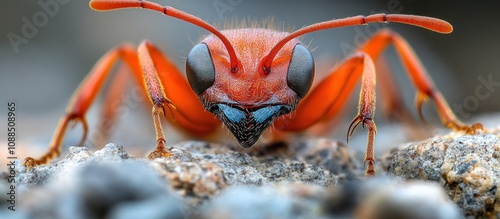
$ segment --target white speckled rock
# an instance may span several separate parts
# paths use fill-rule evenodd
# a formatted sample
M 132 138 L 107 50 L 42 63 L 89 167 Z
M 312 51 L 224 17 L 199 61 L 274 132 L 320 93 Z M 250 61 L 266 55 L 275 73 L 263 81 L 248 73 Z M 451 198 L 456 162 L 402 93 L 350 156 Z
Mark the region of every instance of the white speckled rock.
M 394 175 L 400 176 L 406 179 L 416 179 L 429 180 L 437 182 L 445 188 L 447 193 L 460 207 L 464 209 L 467 216 L 478 217 L 500 217 L 500 132 L 498 129 L 483 134 L 473 135 L 466 135 L 459 133 L 452 133 L 446 136 L 434 137 L 422 142 L 410 144 L 407 147 L 393 153 L 386 162 L 388 173 Z

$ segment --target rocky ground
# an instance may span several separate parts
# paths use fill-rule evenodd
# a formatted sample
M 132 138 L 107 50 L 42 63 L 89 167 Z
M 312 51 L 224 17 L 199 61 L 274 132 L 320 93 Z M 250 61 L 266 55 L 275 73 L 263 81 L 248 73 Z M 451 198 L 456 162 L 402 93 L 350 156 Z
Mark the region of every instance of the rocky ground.
M 464 211 L 466 215 L 482 216 L 492 218 L 500 218 L 500 136 L 497 129 L 494 134 L 464 135 L 457 133 L 451 133 L 444 136 L 434 137 L 422 142 L 416 143 L 400 149 L 391 154 L 387 159 L 386 168 L 389 174 L 399 176 L 405 179 L 416 179 L 436 182 L 442 186 L 451 200 L 460 206 Z
M 500 216 L 500 133 L 497 128 L 475 136 L 455 132 L 442 136 L 437 136 L 421 142 L 406 144 L 379 159 L 377 177 L 365 179 L 362 161 L 363 156 L 339 142 L 323 139 L 305 139 L 289 144 L 276 144 L 248 153 L 235 151 L 224 145 L 190 141 L 174 145 L 170 158 L 151 161 L 130 156 L 121 145 L 110 144 L 94 152 L 84 147 L 72 147 L 69 154 L 58 161 L 29 170 L 21 166 L 16 166 L 16 212 L 8 210 L 9 202 L 0 202 L 0 218 L 233 218 L 495 218 Z M 0 200 L 9 200 L 8 172 L 0 182 Z

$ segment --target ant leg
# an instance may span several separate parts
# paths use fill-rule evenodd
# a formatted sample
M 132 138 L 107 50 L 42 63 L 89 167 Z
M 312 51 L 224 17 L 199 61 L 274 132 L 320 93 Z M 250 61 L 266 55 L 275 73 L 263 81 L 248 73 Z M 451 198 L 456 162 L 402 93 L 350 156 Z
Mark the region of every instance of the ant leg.
M 129 69 L 124 65 L 120 65 L 118 70 L 116 74 L 110 82 L 109 86 L 105 92 L 106 93 L 103 102 L 103 106 L 101 107 L 99 123 L 97 129 L 98 133 L 92 133 L 96 137 L 89 142 L 94 145 L 103 145 L 107 142 L 109 142 L 109 138 L 115 126 L 115 121 L 118 115 L 116 114 L 121 111 L 122 105 L 125 100 L 124 96 L 127 91 L 126 89 L 127 81 L 127 75 L 130 74 Z M 144 90 L 141 88 L 141 92 L 145 94 Z
M 362 46 L 361 50 L 367 53 L 375 60 L 386 47 L 390 44 L 394 45 L 405 67 L 407 68 L 409 77 L 417 89 L 416 104 L 420 117 L 423 118 L 421 111 L 421 107 L 424 102 L 430 99 L 434 102 L 442 122 L 445 127 L 459 131 L 464 131 L 469 134 L 473 134 L 478 130 L 482 130 L 484 129 L 482 125 L 478 123 L 471 125 L 467 125 L 463 123 L 457 118 L 440 92 L 435 87 L 432 81 L 425 70 L 423 66 L 411 47 L 405 39 L 398 34 L 389 30 L 381 30 Z
M 379 95 L 381 102 L 380 106 L 385 117 L 392 121 L 400 121 L 405 129 L 406 136 L 408 136 L 408 140 L 413 141 L 429 137 L 428 124 L 424 122 L 424 124 L 418 123 L 412 115 L 410 110 L 406 107 L 401 94 L 402 94 L 392 74 L 393 73 L 390 68 L 386 59 L 382 54 L 375 62 L 375 63 L 379 86 Z
M 50 142 L 48 151 L 38 159 L 36 159 L 29 157 L 25 159 L 24 164 L 26 167 L 31 168 L 38 165 L 49 163 L 51 159 L 52 159 L 59 155 L 61 151 L 61 144 L 67 129 L 70 122 L 81 122 L 84 129 L 83 135 L 79 145 L 82 145 L 86 138 L 88 130 L 88 126 L 85 119 L 85 115 L 94 100 L 117 59 L 122 58 L 128 63 L 131 68 L 138 67 L 136 55 L 133 46 L 127 44 L 111 50 L 102 57 L 96 64 L 91 71 L 80 84 L 73 94 L 66 110 L 66 115 L 62 117 Z
M 171 121 L 174 121 L 186 130 L 193 134 L 204 135 L 212 133 L 220 124 L 220 120 L 214 119 L 213 115 L 204 109 L 196 94 L 191 89 L 188 83 L 173 64 L 167 59 L 163 55 L 152 43 L 145 41 L 140 44 L 138 51 L 139 59 L 144 79 L 151 102 L 153 105 L 152 113 L 156 134 L 156 149 L 147 157 L 153 159 L 161 157 L 168 157 L 169 153 L 166 147 L 166 143 L 161 123 L 161 116 L 164 116 Z
M 357 116 L 353 119 L 348 129 L 347 139 L 349 139 L 357 126 L 361 123 L 363 128 L 368 127 L 368 133 L 366 151 L 364 161 L 366 168 L 366 175 L 371 176 L 375 175 L 375 169 L 374 162 L 375 164 L 374 151 L 374 141 L 377 130 L 375 122 L 373 119 L 375 114 L 376 102 L 376 95 L 375 90 L 376 81 L 375 66 L 371 57 L 365 54 L 361 53 L 360 55 L 363 61 L 362 67 L 363 71 L 361 79 L 361 89 L 359 99 L 358 108 L 358 112 Z
M 298 105 L 296 111 L 292 117 L 279 117 L 274 124 L 275 128 L 287 131 L 297 131 L 304 130 L 310 126 L 324 119 L 327 114 L 331 113 L 334 115 L 344 106 L 354 87 L 361 78 L 362 82 L 358 108 L 358 114 L 352 122 L 347 134 L 349 138 L 358 124 L 362 124 L 362 126 L 368 128 L 368 137 L 365 157 L 366 171 L 366 175 L 375 175 L 374 158 L 374 140 L 377 128 L 374 120 L 376 95 L 375 94 L 376 75 L 375 74 L 375 66 L 372 59 L 366 53 L 358 52 L 347 58 L 333 70 L 331 74 L 313 89 Z

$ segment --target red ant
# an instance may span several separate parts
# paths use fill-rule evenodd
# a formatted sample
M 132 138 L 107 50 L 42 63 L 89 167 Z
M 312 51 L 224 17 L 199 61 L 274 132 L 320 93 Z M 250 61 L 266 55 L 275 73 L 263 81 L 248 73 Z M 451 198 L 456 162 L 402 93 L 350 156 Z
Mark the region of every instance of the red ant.
M 73 95 L 67 109 L 67 113 L 60 121 L 47 152 L 39 159 L 27 158 L 24 163 L 28 167 L 44 164 L 60 154 L 62 140 L 70 121 L 82 122 L 84 129 L 83 141 L 88 131 L 85 114 L 102 86 L 115 62 L 120 58 L 128 65 L 136 81 L 148 95 L 153 105 L 152 114 L 156 136 L 156 149 L 147 157 L 151 159 L 169 156 L 161 122 L 162 115 L 192 134 L 204 135 L 214 132 L 222 121 L 243 147 L 251 147 L 271 124 L 279 131 L 301 131 L 321 121 L 329 120 L 336 116 L 357 83 L 361 79 L 358 114 L 352 121 L 346 136 L 351 136 L 356 127 L 360 124 L 369 129 L 365 159 L 366 175 L 374 175 L 374 140 L 377 129 L 374 119 L 376 97 L 375 93 L 376 75 L 374 62 L 389 44 L 393 44 L 402 60 L 417 91 L 417 106 L 419 113 L 423 102 L 430 99 L 434 102 L 443 124 L 448 128 L 472 133 L 482 128 L 482 124 L 466 125 L 458 120 L 441 94 L 434 86 L 410 45 L 398 34 L 388 30 L 378 32 L 353 54 L 331 70 L 328 76 L 310 91 L 315 73 L 315 64 L 311 52 L 296 38 L 304 34 L 327 29 L 359 25 L 375 22 L 397 22 L 421 27 L 440 33 L 450 33 L 453 29 L 449 23 L 436 18 L 398 14 L 377 14 L 366 16 L 357 16 L 320 22 L 299 29 L 291 33 L 255 28 L 219 30 L 197 17 L 174 8 L 143 0 L 90 0 L 90 7 L 99 11 L 104 11 L 127 8 L 141 8 L 156 11 L 198 26 L 212 33 L 204 39 L 190 51 L 186 63 L 187 81 L 176 67 L 150 41 L 143 41 L 136 50 L 132 45 L 123 45 L 111 50 L 101 58 Z M 292 112 L 292 116 L 282 116 Z M 395 95 L 388 98 L 396 99 Z

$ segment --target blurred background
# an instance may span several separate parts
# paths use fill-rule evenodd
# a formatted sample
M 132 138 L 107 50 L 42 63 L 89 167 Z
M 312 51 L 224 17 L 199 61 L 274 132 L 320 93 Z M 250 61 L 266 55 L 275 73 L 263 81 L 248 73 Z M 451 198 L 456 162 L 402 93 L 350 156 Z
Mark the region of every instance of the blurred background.
M 99 58 L 110 49 L 125 42 L 137 44 L 144 38 L 155 42 L 183 71 L 185 59 L 194 42 L 199 41 L 206 31 L 190 24 L 149 11 L 130 9 L 103 13 L 91 10 L 88 6 L 88 1 L 64 0 L 40 0 L 30 1 L 6 0 L 0 10 L 0 100 L 0 112 L 1 124 L 0 141 L 5 143 L 7 102 L 16 101 L 18 146 L 17 153 L 21 159 L 27 154 L 34 155 L 41 154 L 45 149 L 72 93 Z M 499 86 L 491 87 L 488 98 L 477 99 L 476 88 L 482 84 L 482 79 L 500 82 L 500 26 L 500 20 L 496 14 L 500 9 L 500 1 L 470 1 L 461 4 L 448 2 L 429 2 L 402 0 L 352 1 L 315 0 L 311 1 L 217 0 L 155 0 L 159 4 L 172 6 L 200 17 L 208 22 L 223 26 L 225 20 L 236 18 L 261 20 L 272 16 L 277 25 L 296 29 L 309 24 L 330 19 L 384 12 L 425 15 L 443 19 L 454 25 L 454 33 L 443 35 L 418 28 L 399 24 L 379 24 L 310 33 L 302 38 L 303 42 L 311 44 L 319 70 L 331 67 L 346 55 L 352 48 L 382 27 L 388 27 L 398 32 L 407 39 L 421 59 L 437 86 L 452 106 L 468 106 L 457 116 L 468 121 L 475 115 L 496 112 L 500 109 Z M 142 98 L 132 98 L 123 119 L 119 119 L 120 126 L 111 141 L 128 145 L 154 145 L 154 134 L 151 123 L 150 109 L 140 105 Z M 391 46 L 386 53 L 398 81 L 408 107 L 413 110 L 414 90 Z M 65 145 L 77 145 L 82 130 L 78 127 L 67 136 Z M 439 124 L 433 105 L 428 104 L 424 110 L 427 120 L 434 124 Z M 346 111 L 346 120 L 350 120 L 355 114 L 357 94 L 354 94 Z M 93 107 L 88 116 L 90 128 L 96 127 L 98 107 Z M 344 140 L 346 124 L 340 126 L 338 137 Z M 2 148 L 0 154 L 3 160 L 7 149 Z M 134 97 L 130 89 L 126 95 Z M 366 133 L 359 131 L 363 139 Z M 382 118 L 376 122 L 384 123 Z

